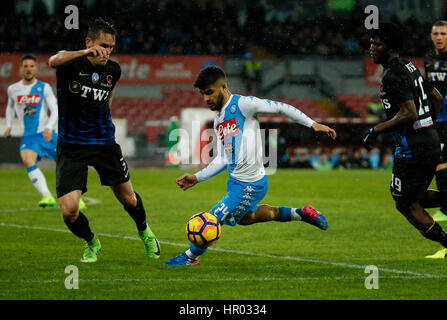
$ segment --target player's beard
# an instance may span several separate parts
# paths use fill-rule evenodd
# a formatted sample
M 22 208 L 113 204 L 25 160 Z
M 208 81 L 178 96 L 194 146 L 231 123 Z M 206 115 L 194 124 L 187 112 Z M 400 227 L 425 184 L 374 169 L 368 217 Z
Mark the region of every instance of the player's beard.
M 223 104 L 224 96 L 222 92 L 219 92 L 219 94 L 217 98 L 215 106 L 214 105 L 215 110 L 221 110 L 223 106 Z

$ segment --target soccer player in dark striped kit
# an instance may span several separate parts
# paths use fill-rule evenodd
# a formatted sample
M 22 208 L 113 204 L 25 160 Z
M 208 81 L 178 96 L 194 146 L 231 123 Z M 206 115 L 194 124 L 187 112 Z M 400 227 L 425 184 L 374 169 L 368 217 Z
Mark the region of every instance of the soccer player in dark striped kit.
M 78 208 L 80 196 L 87 191 L 87 182 L 88 166 L 93 166 L 99 174 L 102 185 L 110 186 L 115 196 L 119 200 L 136 224 L 139 236 L 143 242 L 146 253 L 150 258 L 160 258 L 160 244 L 146 222 L 146 214 L 141 197 L 134 191 L 131 183 L 127 164 L 121 152 L 121 148 L 115 141 L 115 128 L 111 118 L 110 109 L 115 86 L 121 75 L 121 69 L 118 63 L 109 59 L 115 45 L 116 31 L 112 24 L 102 19 L 96 19 L 90 26 L 85 39 L 86 49 L 75 51 L 61 51 L 49 58 L 49 65 L 57 70 L 57 88 L 59 119 L 58 125 L 59 137 L 57 149 L 56 188 L 59 203 L 65 223 L 71 232 L 86 241 L 82 262 L 96 262 L 101 246 L 98 238 L 91 230 L 86 216 Z

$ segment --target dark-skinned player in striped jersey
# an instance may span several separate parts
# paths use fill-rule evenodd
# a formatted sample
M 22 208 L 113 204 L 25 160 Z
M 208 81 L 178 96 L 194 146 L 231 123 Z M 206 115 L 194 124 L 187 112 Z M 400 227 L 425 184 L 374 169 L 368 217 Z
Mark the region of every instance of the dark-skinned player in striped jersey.
M 425 209 L 439 207 L 447 201 L 446 194 L 437 190 L 427 190 L 434 176 L 441 152 L 439 138 L 433 125 L 439 113 L 442 102 L 442 97 L 438 90 L 428 81 L 424 79 L 418 69 L 409 61 L 399 57 L 399 51 L 403 46 L 403 33 L 398 27 L 390 23 L 381 23 L 378 29 L 372 30 L 370 34 L 370 53 L 374 63 L 383 65 L 384 70 L 380 93 L 387 120 L 376 125 L 364 133 L 362 143 L 369 150 L 379 134 L 386 132 L 392 132 L 396 142 L 395 159 L 392 174 L 390 190 L 397 209 L 424 237 L 441 244 L 444 248 L 426 258 L 445 258 L 447 251 L 447 234 Z

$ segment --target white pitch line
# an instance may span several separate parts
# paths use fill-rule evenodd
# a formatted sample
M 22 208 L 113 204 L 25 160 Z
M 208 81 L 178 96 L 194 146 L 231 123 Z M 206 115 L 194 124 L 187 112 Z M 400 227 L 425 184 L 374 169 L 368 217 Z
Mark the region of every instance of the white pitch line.
M 164 278 L 160 279 L 154 278 L 133 278 L 95 279 L 79 279 L 79 282 L 174 282 L 178 281 L 183 282 L 250 282 L 257 281 L 255 282 L 272 281 L 274 282 L 285 281 L 345 281 L 364 280 L 364 277 L 301 277 L 279 278 L 267 278 L 215 278 L 217 279 L 209 278 L 200 278 L 196 279 L 188 278 Z M 64 281 L 64 279 L 43 279 L 39 280 L 33 279 L 0 279 L 0 283 L 58 283 Z M 426 277 L 418 276 L 381 276 L 379 280 L 388 279 L 426 279 Z M 432 279 L 447 278 L 447 275 L 442 275 Z
M 259 253 L 244 251 L 240 251 L 217 248 L 209 248 L 209 250 L 227 253 L 270 258 L 284 260 L 290 260 L 302 262 L 306 262 L 318 264 L 329 265 L 354 269 L 365 269 L 367 265 L 362 265 L 321 260 L 305 258 L 289 256 L 282 256 Z M 446 276 L 442 275 L 437 275 L 396 269 L 388 268 L 378 268 L 379 271 L 412 276 L 414 277 L 427 278 L 442 278 Z M 60 229 L 44 227 L 4 223 L 0 223 L 0 226 L 27 229 L 50 231 L 56 232 L 71 233 L 68 229 Z M 139 237 L 118 235 L 103 233 L 96 233 L 97 235 L 105 237 L 140 241 Z M 187 244 L 182 244 L 160 241 L 161 244 L 182 247 L 187 247 Z

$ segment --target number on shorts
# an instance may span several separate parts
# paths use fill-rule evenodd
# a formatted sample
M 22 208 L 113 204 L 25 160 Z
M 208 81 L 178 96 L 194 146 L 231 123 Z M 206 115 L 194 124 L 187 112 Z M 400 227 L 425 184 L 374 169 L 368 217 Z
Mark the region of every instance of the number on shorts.
M 391 187 L 395 188 L 397 191 L 401 192 L 402 190 L 401 180 L 397 177 L 393 176 L 395 175 L 393 173 L 392 176 Z

